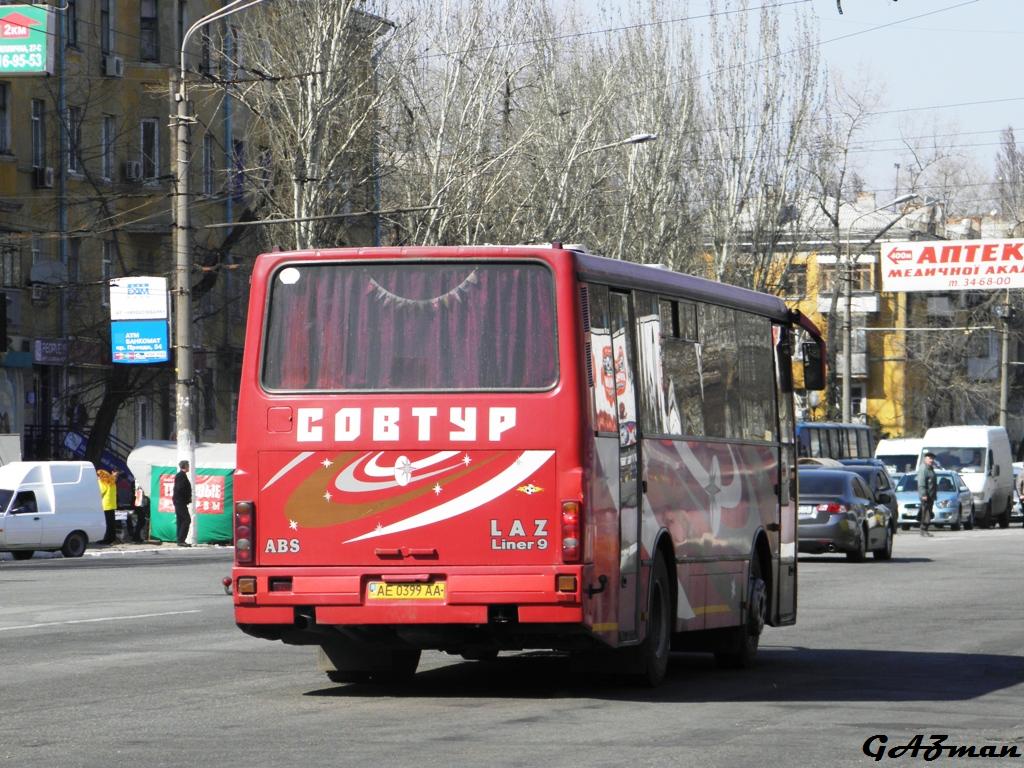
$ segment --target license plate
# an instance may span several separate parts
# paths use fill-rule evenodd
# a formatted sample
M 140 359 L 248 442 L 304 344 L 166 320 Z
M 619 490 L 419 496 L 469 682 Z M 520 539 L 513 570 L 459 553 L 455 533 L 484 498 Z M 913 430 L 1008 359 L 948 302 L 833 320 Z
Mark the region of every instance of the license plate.
M 424 583 L 420 582 L 407 583 L 370 581 L 367 587 L 367 599 L 371 601 L 380 600 L 412 600 L 443 601 L 446 597 L 446 581 Z
M 816 515 L 816 507 L 813 505 L 800 505 L 798 511 L 800 517 L 811 517 Z

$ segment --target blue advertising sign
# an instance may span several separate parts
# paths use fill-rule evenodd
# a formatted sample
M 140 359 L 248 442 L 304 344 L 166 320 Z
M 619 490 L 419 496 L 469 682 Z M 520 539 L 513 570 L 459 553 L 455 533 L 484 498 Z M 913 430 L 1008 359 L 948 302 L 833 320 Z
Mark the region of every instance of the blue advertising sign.
M 114 321 L 111 325 L 112 362 L 116 364 L 146 364 L 169 362 L 168 325 L 166 320 L 136 320 L 134 321 Z

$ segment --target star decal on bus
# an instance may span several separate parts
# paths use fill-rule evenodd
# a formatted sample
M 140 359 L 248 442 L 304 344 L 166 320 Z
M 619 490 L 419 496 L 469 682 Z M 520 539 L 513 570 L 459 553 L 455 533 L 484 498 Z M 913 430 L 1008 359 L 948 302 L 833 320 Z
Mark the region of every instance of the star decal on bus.
M 298 530 L 299 526 L 297 521 L 293 520 L 289 520 L 289 528 L 292 530 Z

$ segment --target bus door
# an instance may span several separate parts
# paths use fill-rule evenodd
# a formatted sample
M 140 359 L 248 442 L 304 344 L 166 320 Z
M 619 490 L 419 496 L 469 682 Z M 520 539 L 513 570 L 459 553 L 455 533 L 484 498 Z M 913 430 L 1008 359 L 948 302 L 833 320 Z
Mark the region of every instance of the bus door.
M 630 308 L 630 294 L 613 292 L 609 295 L 612 344 L 615 375 L 616 409 L 619 437 L 619 483 L 620 571 L 618 608 L 619 640 L 628 640 L 637 638 L 637 618 L 640 584 L 640 472 L 634 342 Z

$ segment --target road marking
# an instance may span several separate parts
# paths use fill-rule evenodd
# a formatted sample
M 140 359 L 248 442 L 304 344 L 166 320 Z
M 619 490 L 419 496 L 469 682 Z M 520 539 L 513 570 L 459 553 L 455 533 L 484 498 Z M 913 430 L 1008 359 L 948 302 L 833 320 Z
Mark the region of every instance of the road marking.
M 72 620 L 6 627 L 0 627 L 0 632 L 6 631 L 41 628 L 47 627 L 91 623 L 139 619 L 199 613 L 201 609 L 194 609 L 182 611 L 142 614 L 137 615 L 91 618 L 93 619 Z

